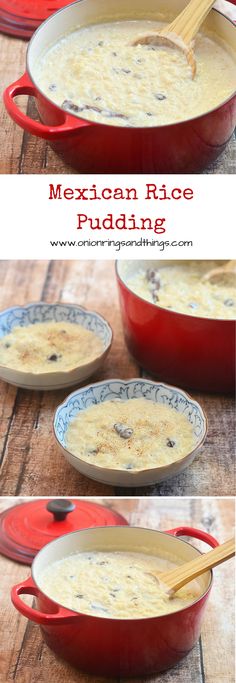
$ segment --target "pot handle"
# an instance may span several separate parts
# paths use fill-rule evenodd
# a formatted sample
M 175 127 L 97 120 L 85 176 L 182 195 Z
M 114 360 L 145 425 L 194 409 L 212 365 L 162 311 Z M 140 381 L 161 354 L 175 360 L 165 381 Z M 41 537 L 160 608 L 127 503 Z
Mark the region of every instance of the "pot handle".
M 213 536 L 202 530 L 196 529 L 191 527 L 187 527 L 183 526 L 184 527 L 180 527 L 169 530 L 165 533 L 168 533 L 172 535 L 177 537 L 180 536 L 187 536 L 195 538 L 200 540 L 208 544 L 209 545 L 213 548 L 218 547 L 219 543 Z
M 40 593 L 40 591 L 34 583 L 31 575 L 27 580 L 13 587 L 11 591 L 11 599 L 13 604 L 20 613 L 31 621 L 43 626 L 64 623 L 62 624 L 69 623 L 79 615 L 76 615 L 67 609 L 59 606 L 56 612 L 51 614 L 45 613 L 33 608 L 22 601 L 19 597 L 24 594 L 37 597 Z
M 15 122 L 26 131 L 33 135 L 49 140 L 54 140 L 65 136 L 72 133 L 75 129 L 77 132 L 79 128 L 91 125 L 91 123 L 77 119 L 69 114 L 61 112 L 63 119 L 62 124 L 55 126 L 48 126 L 32 119 L 26 114 L 20 110 L 15 101 L 14 97 L 21 95 L 27 95 L 37 97 L 37 89 L 32 83 L 27 73 L 26 72 L 23 76 L 5 89 L 3 96 L 4 103 L 8 113 Z

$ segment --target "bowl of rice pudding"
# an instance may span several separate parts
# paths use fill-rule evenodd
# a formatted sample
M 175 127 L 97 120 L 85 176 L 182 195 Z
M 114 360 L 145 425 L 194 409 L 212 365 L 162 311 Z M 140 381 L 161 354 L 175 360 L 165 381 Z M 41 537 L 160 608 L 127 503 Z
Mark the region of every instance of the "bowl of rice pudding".
M 71 386 L 85 380 L 98 370 L 109 351 L 112 341 L 112 331 L 106 320 L 99 314 L 77 305 L 60 303 L 52 304 L 40 302 L 21 306 L 15 306 L 0 313 L 0 379 L 23 388 L 42 390 L 51 390 Z
M 214 547 L 218 545 L 217 541 L 204 531 L 184 526 L 165 532 L 126 526 L 106 527 L 85 529 L 64 535 L 48 544 L 38 553 L 32 564 L 31 576 L 12 588 L 12 601 L 17 610 L 27 618 L 40 625 L 43 638 L 56 655 L 62 657 L 80 670 L 88 672 L 96 676 L 146 676 L 172 667 L 190 651 L 200 636 L 203 617 L 212 584 L 212 572 L 206 572 L 180 590 L 171 600 L 161 591 L 156 580 L 149 574 L 154 570 L 159 571 L 182 564 L 199 556 L 199 550 L 177 536 L 197 538 Z M 36 598 L 35 608 L 20 599 L 24 593 Z
M 137 487 L 154 484 L 176 475 L 192 463 L 198 450 L 203 444 L 207 431 L 207 419 L 200 405 L 183 391 L 174 387 L 141 379 L 123 380 L 116 379 L 96 383 L 75 391 L 57 408 L 54 419 L 54 434 L 61 451 L 68 462 L 84 475 L 98 481 L 115 486 Z
M 185 387 L 212 392 L 233 392 L 235 380 L 235 329 L 236 307 L 236 286 L 221 286 L 204 281 L 204 275 L 212 269 L 227 262 L 221 261 L 190 261 L 172 260 L 120 261 L 116 262 L 116 273 L 125 338 L 129 351 L 140 366 L 159 379 Z
M 20 79 L 6 89 L 4 99 L 8 112 L 15 122 L 32 134 L 46 139 L 63 159 L 81 172 L 96 173 L 129 173 L 152 172 L 179 173 L 198 172 L 220 155 L 234 130 L 236 119 L 235 37 L 236 29 L 233 23 L 217 10 L 211 10 L 194 44 L 197 63 L 197 75 L 193 80 L 185 57 L 179 50 L 134 44 L 137 37 L 162 28 L 165 23 L 173 20 L 186 4 L 186 0 L 148 0 L 144 7 L 141 0 L 119 0 L 119 4 L 114 0 L 80 0 L 55 13 L 42 24 L 31 39 L 27 54 L 26 72 Z M 18 94 L 27 94 L 35 97 L 41 122 L 35 121 L 19 109 L 15 99 Z

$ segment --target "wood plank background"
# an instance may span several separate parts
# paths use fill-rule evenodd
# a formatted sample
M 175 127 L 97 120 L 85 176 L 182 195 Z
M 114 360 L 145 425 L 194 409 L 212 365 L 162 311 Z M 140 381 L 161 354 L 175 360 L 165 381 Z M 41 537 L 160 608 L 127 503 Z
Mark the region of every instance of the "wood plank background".
M 28 576 L 30 572 L 29 567 L 18 564 L 0 556 L 0 572 L 1 578 L 0 597 L 0 679 L 2 683 L 45 683 L 49 681 L 61 683 L 106 683 L 106 679 L 90 676 L 77 671 L 55 656 L 47 647 L 42 640 L 39 627 L 28 621 L 15 610 L 10 601 L 10 593 L 11 587 Z M 147 678 L 131 679 L 136 683 L 234 683 L 234 607 L 233 560 L 214 569 L 214 583 L 205 618 L 201 637 L 197 645 L 179 665 L 167 672 Z M 121 499 L 96 499 L 97 502 L 102 502 L 125 515 L 130 524 L 164 530 L 184 524 L 206 529 L 221 542 L 232 536 L 234 524 L 234 501 L 230 499 L 156 499 L 145 498 L 133 500 Z M 21 501 L 21 499 L 0 499 L 0 511 Z M 206 546 L 193 541 L 200 549 L 205 550 Z M 119 683 L 120 678 L 109 679 L 111 683 Z M 123 683 L 128 683 L 128 679 L 122 679 Z
M 234 401 L 229 396 L 201 394 L 189 391 L 200 402 L 208 415 L 209 427 L 207 439 L 192 466 L 171 480 L 155 486 L 137 489 L 117 489 L 95 482 L 82 476 L 65 461 L 54 440 L 52 425 L 54 411 L 70 390 L 51 392 L 34 392 L 15 388 L 2 382 L 0 386 L 0 495 L 114 495 L 234 495 Z M 130 357 L 125 345 L 120 316 L 113 261 L 1 261 L 0 266 L 0 310 L 12 305 L 21 304 L 38 300 L 78 303 L 101 313 L 110 323 L 114 331 L 114 340 L 111 351 L 104 366 L 94 377 L 94 381 L 114 377 L 127 378 L 143 376 L 143 372 Z
M 1 103 L 0 110 L 0 173 L 28 174 L 47 173 L 74 173 L 74 170 L 57 157 L 46 142 L 26 133 L 11 120 Z M 0 73 L 0 86 L 2 90 L 21 76 L 25 70 L 25 57 L 27 46 L 27 42 L 18 39 L 0 35 L 0 52 L 1 56 Z M 226 173 L 234 173 L 236 166 L 236 140 L 234 135 L 220 159 L 206 169 L 205 173 L 219 174 Z M 32 98 L 22 96 L 17 100 L 23 110 L 33 119 L 37 118 L 36 108 Z

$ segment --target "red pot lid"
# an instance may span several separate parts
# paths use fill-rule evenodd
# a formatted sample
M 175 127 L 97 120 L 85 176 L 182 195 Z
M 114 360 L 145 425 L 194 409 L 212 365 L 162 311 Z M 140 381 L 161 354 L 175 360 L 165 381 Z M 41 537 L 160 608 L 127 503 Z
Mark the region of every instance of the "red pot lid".
M 31 564 L 38 551 L 49 542 L 60 536 L 80 529 L 98 526 L 129 525 L 123 516 L 102 505 L 88 501 L 75 499 L 70 500 L 62 499 L 39 499 L 13 506 L 0 514 L 0 553 L 23 564 Z
M 30 38 L 33 33 L 43 21 L 56 11 L 65 6 L 71 4 L 72 0 L 1 0 L 0 9 L 1 13 L 0 22 L 0 31 L 21 38 Z

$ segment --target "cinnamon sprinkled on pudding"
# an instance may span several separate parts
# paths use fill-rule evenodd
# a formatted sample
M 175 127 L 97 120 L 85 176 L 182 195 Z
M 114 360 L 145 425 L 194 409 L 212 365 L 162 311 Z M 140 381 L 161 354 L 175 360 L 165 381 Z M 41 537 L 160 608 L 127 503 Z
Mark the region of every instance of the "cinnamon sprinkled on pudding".
M 136 398 L 122 401 L 118 399 L 110 400 L 91 406 L 82 411 L 70 422 L 65 436 L 66 448 L 73 454 L 91 464 L 103 467 L 114 468 L 125 470 L 141 470 L 166 465 L 183 457 L 193 450 L 196 441 L 192 427 L 186 415 L 167 405 L 159 404 L 144 398 Z
M 23 327 L 15 327 L 11 333 L 0 339 L 0 364 L 10 368 L 27 372 L 42 373 L 47 373 L 59 371 L 66 371 L 91 361 L 103 352 L 103 345 L 101 339 L 94 333 L 77 324 L 61 321 L 63 322 L 51 322 L 37 323 Z

